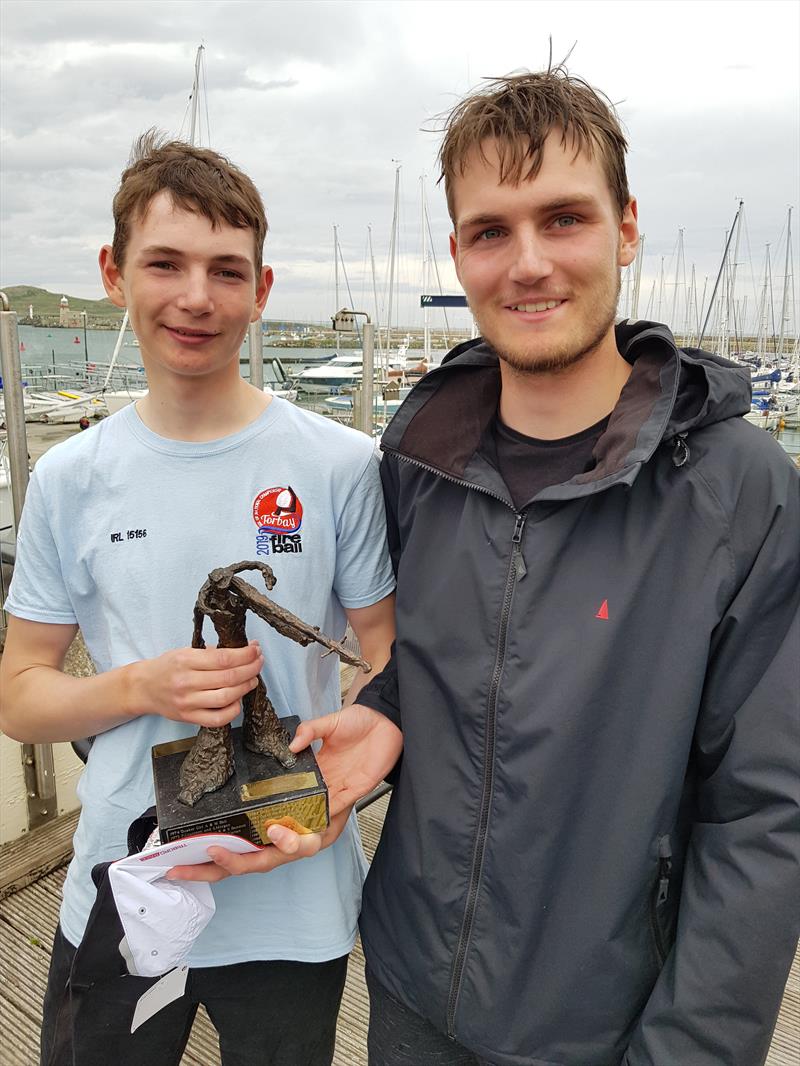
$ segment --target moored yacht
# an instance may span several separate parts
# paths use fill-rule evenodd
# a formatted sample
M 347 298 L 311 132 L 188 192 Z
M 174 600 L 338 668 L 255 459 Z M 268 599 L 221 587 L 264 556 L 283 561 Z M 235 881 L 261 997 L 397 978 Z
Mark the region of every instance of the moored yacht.
M 306 368 L 297 379 L 298 388 L 305 393 L 320 394 L 327 394 L 344 386 L 351 386 L 360 382 L 363 372 L 363 353 L 359 350 L 339 354 L 322 366 Z

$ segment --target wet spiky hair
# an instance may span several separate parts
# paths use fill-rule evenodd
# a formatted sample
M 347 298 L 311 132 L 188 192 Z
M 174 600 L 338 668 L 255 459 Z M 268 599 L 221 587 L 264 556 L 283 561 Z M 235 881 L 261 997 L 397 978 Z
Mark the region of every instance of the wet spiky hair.
M 236 228 L 253 229 L 256 272 L 261 271 L 264 242 L 268 226 L 262 199 L 252 180 L 241 170 L 217 152 L 176 140 L 169 140 L 157 130 L 151 128 L 134 142 L 129 162 L 121 177 L 120 186 L 113 200 L 114 234 L 112 249 L 115 262 L 119 267 L 123 266 L 132 221 L 143 216 L 154 196 L 163 191 L 169 192 L 175 205 L 207 217 L 215 227 L 225 222 Z
M 500 181 L 515 184 L 535 177 L 541 168 L 544 142 L 551 131 L 560 132 L 562 146 L 570 145 L 578 155 L 582 150 L 591 156 L 597 151 L 602 162 L 612 194 L 621 215 L 630 199 L 625 164 L 627 143 L 614 107 L 610 100 L 583 80 L 568 73 L 562 63 L 539 73 L 525 72 L 487 80 L 486 84 L 457 103 L 442 119 L 443 138 L 438 157 L 450 215 L 454 223 L 453 180 L 456 175 L 463 175 L 469 155 L 476 148 L 485 161 L 484 146 L 489 139 L 496 143 L 499 159 Z

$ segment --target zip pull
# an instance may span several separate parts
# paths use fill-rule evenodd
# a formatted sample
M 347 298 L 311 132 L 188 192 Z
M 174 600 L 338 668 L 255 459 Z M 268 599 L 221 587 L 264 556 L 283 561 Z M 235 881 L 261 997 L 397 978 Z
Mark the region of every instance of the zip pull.
M 669 870 L 665 871 L 662 865 L 660 868 L 661 877 L 658 884 L 657 907 L 667 902 L 669 891 Z
M 686 434 L 678 434 L 674 439 L 674 448 L 672 458 L 673 463 L 677 469 L 686 464 L 690 456 L 689 448 L 686 442 Z
M 662 905 L 667 902 L 669 891 L 670 878 L 672 869 L 672 855 L 669 837 L 664 837 L 659 843 L 659 875 L 658 892 L 656 902 L 657 906 Z
M 517 513 L 514 532 L 512 536 L 512 551 L 514 555 L 514 563 L 518 580 L 522 580 L 527 575 L 527 569 L 521 549 L 521 543 L 527 516 L 527 512 Z

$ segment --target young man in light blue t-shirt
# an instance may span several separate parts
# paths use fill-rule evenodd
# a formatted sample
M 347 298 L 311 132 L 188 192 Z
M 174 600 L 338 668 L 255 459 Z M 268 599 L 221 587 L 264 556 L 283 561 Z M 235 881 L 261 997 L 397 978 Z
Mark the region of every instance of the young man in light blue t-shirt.
M 219 849 L 202 877 L 215 881 L 216 914 L 192 947 L 186 993 L 130 1034 L 133 1006 L 152 981 L 131 975 L 82 997 L 70 995 L 69 972 L 95 897 L 91 867 L 126 854 L 126 828 L 154 801 L 149 756 L 152 745 L 236 720 L 242 699 L 263 675 L 277 712 L 309 718 L 340 706 L 337 660 L 286 640 L 255 617 L 247 625 L 252 644 L 242 649 L 191 649 L 192 608 L 201 584 L 213 568 L 249 558 L 266 560 L 278 578 L 273 598 L 312 624 L 341 637 L 349 620 L 370 663 L 379 670 L 388 658 L 393 632 L 393 577 L 385 546 L 385 521 L 372 441 L 251 387 L 239 374 L 238 353 L 250 321 L 259 321 L 274 279 L 261 257 L 267 226 L 261 199 L 250 179 L 217 153 L 147 135 L 139 141 L 114 201 L 115 241 L 99 254 L 103 283 L 114 304 L 128 308 L 147 373 L 150 393 L 137 403 L 47 452 L 33 473 L 19 536 L 17 565 L 6 608 L 11 616 L 3 661 L 0 723 L 7 735 L 24 742 L 55 742 L 96 735 L 79 788 L 82 810 L 67 878 L 44 1009 L 42 1064 L 117 1065 L 178 1064 L 199 1002 L 218 1027 L 224 1065 L 323 1066 L 331 1061 L 347 956 L 354 941 L 365 864 L 354 820 L 340 802 L 327 832 L 302 838 L 278 825 L 268 831 L 273 844 L 248 864 Z M 64 655 L 79 626 L 98 669 L 97 677 L 76 679 L 63 674 Z M 278 497 L 294 500 L 290 531 L 272 522 Z

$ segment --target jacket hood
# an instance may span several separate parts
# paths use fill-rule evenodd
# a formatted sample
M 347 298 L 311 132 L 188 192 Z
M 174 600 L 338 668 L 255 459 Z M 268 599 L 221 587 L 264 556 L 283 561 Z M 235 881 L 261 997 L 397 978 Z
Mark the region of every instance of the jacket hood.
M 545 489 L 536 499 L 566 499 L 604 489 L 614 483 L 632 483 L 643 463 L 649 460 L 661 443 L 670 443 L 700 427 L 742 415 L 750 409 L 750 371 L 699 349 L 678 349 L 669 328 L 658 323 L 626 320 L 616 327 L 617 348 L 634 368 L 595 448 L 593 468 L 566 483 Z M 385 431 L 381 447 L 458 480 L 470 481 L 470 462 L 497 411 L 501 381 L 497 354 L 479 337 L 458 346 L 416 385 Z

